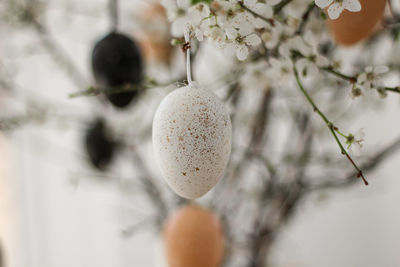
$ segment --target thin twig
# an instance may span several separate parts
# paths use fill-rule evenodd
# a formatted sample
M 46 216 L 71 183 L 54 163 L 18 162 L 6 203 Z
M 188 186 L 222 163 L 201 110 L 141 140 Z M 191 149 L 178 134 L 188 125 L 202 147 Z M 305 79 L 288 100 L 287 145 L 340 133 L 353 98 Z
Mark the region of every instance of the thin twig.
M 62 48 L 54 39 L 50 33 L 44 25 L 34 18 L 31 22 L 31 24 L 41 39 L 44 45 L 51 55 L 56 63 L 69 74 L 72 80 L 78 88 L 82 88 L 88 85 L 85 78 L 79 71 L 75 64 L 67 54 Z
M 357 77 L 353 76 L 350 76 L 342 73 L 336 70 L 331 66 L 327 66 L 329 67 L 321 67 L 320 69 L 325 71 L 326 72 L 330 73 L 342 79 L 349 81 L 351 83 L 355 83 L 357 81 Z
M 72 98 L 86 96 L 96 96 L 105 93 L 108 95 L 117 94 L 125 92 L 131 92 L 136 91 L 140 92 L 151 88 L 163 86 L 167 86 L 177 82 L 183 81 L 184 80 L 183 76 L 181 79 L 176 80 L 166 83 L 159 83 L 153 79 L 151 78 L 146 78 L 144 82 L 140 84 L 128 84 L 107 89 L 108 90 L 102 90 L 99 88 L 92 86 L 89 87 L 85 90 L 69 94 L 69 97 Z
M 272 26 L 276 26 L 275 25 L 274 19 L 270 18 L 267 18 L 255 12 L 246 6 L 245 5 L 243 2 L 244 1 L 240 1 L 238 2 L 241 7 L 242 8 L 250 13 L 256 17 L 261 19 L 268 23 Z
M 334 68 L 330 66 L 328 67 L 321 67 L 320 69 L 332 74 L 338 77 L 351 83 L 356 83 L 357 81 L 357 77 L 344 74 L 334 69 Z M 383 87 L 384 90 L 389 92 L 400 93 L 400 86 L 396 86 L 398 87 Z
M 346 156 L 350 162 L 354 167 L 357 171 L 356 177 L 360 178 L 361 177 L 364 182 L 365 185 L 369 185 L 362 172 L 362 171 L 354 161 L 348 153 L 339 139 L 336 133 L 338 129 L 325 115 L 316 105 L 304 87 L 300 80 L 297 70 L 295 66 L 293 66 L 293 69 L 297 83 L 299 87 L 299 88 L 308 101 L 312 106 L 315 112 L 317 112 L 326 124 L 337 143 L 340 149 L 342 154 Z
M 302 19 L 300 24 L 298 28 L 295 33 L 295 35 L 301 35 L 304 29 L 309 17 L 311 13 L 315 7 L 315 3 L 313 0 L 308 6 L 308 7 L 304 14 L 302 15 Z
M 398 138 L 392 142 L 384 148 L 369 160 L 360 166 L 365 172 L 369 172 L 375 169 L 379 165 L 384 162 L 384 160 L 396 152 L 400 151 L 400 138 Z M 357 174 L 353 172 L 346 176 L 346 178 L 339 181 L 332 179 L 331 178 L 329 182 L 325 182 L 317 185 L 312 186 L 307 190 L 312 191 L 326 189 L 337 189 L 347 187 L 354 184 L 355 180 L 351 179 Z
M 111 26 L 112 31 L 117 31 L 118 27 L 119 19 L 118 4 L 118 0 L 109 0 L 109 10 L 110 14 Z
M 139 176 L 140 181 L 144 186 L 148 197 L 158 209 L 159 215 L 159 219 L 158 223 L 161 224 L 166 217 L 168 213 L 166 203 L 164 199 L 160 189 L 154 177 L 152 176 L 142 158 L 142 157 L 135 147 L 131 149 L 135 164 L 144 175 L 143 177 Z
M 385 90 L 390 92 L 399 93 L 400 93 L 400 86 L 396 86 L 398 87 L 384 87 Z
M 148 227 L 154 224 L 155 220 L 155 218 L 153 217 L 147 217 L 149 218 L 145 218 L 135 224 L 129 226 L 122 230 L 122 234 L 124 238 L 133 237 L 131 236 L 137 233 L 137 232 L 143 228 Z
M 274 13 L 278 13 L 288 4 L 293 0 L 284 0 L 279 3 L 280 4 L 275 5 L 273 9 L 274 9 Z

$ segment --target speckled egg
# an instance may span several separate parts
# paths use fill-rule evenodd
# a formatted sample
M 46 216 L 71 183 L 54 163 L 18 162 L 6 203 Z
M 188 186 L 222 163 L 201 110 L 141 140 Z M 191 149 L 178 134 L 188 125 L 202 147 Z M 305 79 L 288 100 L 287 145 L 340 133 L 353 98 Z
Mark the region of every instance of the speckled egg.
M 229 158 L 231 149 L 232 129 L 229 113 L 221 100 L 213 92 L 196 85 L 191 85 L 175 90 L 163 99 L 156 112 L 153 122 L 153 143 L 155 156 L 164 178 L 170 187 L 179 195 L 185 198 L 192 199 L 198 198 L 206 193 L 216 184 L 223 174 Z

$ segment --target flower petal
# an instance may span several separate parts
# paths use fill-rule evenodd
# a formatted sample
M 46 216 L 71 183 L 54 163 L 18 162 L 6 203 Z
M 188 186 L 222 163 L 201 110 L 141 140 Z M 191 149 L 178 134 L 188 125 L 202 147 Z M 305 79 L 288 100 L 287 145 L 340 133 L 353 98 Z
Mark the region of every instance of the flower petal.
M 245 20 L 242 20 L 242 21 L 239 26 L 238 29 L 239 32 L 242 36 L 250 34 L 253 32 L 254 32 L 254 26 L 249 22 Z
M 282 0 L 269 0 L 268 2 L 268 6 L 269 5 L 273 6 L 279 4 Z
M 366 82 L 367 78 L 367 77 L 366 73 L 362 73 L 358 76 L 357 81 L 357 83 L 362 84 L 365 82 Z
M 204 38 L 203 37 L 203 33 L 200 29 L 196 28 L 198 29 L 195 29 L 194 33 L 196 38 L 197 38 L 197 40 L 201 42 L 201 40 L 202 42 Z
M 319 55 L 317 55 L 316 58 L 316 60 L 315 64 L 320 67 L 325 67 L 329 66 L 330 62 L 326 57 Z
M 244 5 L 249 8 L 252 9 L 253 9 L 257 2 L 257 0 L 244 0 Z
M 246 59 L 248 54 L 248 49 L 245 45 L 241 45 L 236 48 L 236 55 L 239 60 L 242 61 Z
M 268 26 L 267 22 L 266 22 L 263 20 L 259 18 L 255 18 L 252 22 L 254 27 L 257 29 L 261 29 L 266 27 Z
M 375 67 L 373 72 L 376 74 L 383 74 L 389 71 L 389 68 L 387 66 L 381 65 L 379 66 L 377 66 Z
M 338 18 L 344 9 L 344 8 L 341 4 L 337 3 L 333 3 L 328 9 L 328 14 L 330 18 L 334 20 Z
M 167 9 L 174 8 L 176 8 L 176 1 L 174 0 L 161 0 L 161 4 Z
M 271 6 L 264 3 L 257 3 L 256 7 L 255 5 L 256 12 L 264 17 L 268 18 L 272 18 L 273 16 L 273 10 Z
M 372 67 L 374 66 L 368 66 L 365 68 L 365 72 L 368 73 L 372 73 L 374 68 Z
M 334 0 L 315 0 L 315 4 L 319 7 L 321 8 L 325 8 L 330 5 L 333 1 Z
M 188 9 L 191 5 L 191 1 L 189 0 L 176 0 L 178 7 L 185 9 Z
M 360 3 L 359 0 L 344 0 L 342 6 L 343 4 L 343 8 L 348 10 L 352 12 L 357 12 L 361 11 L 361 7 L 362 8 Z
M 226 35 L 228 38 L 228 39 L 232 40 L 236 38 L 238 36 L 238 32 L 232 27 L 228 27 L 225 29 Z
M 245 42 L 247 45 L 256 46 L 261 44 L 261 40 L 259 36 L 255 34 L 251 34 L 249 35 L 245 38 Z
M 171 28 L 171 32 L 172 36 L 177 37 L 179 37 L 183 36 L 184 30 L 184 20 L 179 18 L 172 23 Z

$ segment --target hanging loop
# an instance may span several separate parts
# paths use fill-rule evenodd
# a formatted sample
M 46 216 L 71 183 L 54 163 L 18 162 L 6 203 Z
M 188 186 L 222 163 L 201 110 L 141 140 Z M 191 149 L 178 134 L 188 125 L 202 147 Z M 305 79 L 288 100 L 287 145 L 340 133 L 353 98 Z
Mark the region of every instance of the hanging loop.
M 185 43 L 182 48 L 185 53 L 186 51 L 186 64 L 187 76 L 187 80 L 189 85 L 192 85 L 193 83 L 191 75 L 192 75 L 191 70 L 191 56 L 190 47 L 191 49 L 190 40 L 190 36 L 189 29 L 188 25 L 185 25 L 184 32 Z

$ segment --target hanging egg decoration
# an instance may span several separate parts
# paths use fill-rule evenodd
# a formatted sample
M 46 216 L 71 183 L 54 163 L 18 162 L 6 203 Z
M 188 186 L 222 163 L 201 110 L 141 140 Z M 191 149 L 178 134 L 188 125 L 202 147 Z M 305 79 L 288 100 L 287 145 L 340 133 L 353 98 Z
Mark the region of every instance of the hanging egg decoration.
M 164 243 L 166 259 L 170 267 L 218 267 L 222 263 L 224 250 L 224 238 L 221 221 L 210 211 L 198 206 L 192 205 L 188 205 L 176 211 L 166 222 L 164 230 Z
M 170 43 L 171 38 L 169 29 L 170 25 L 168 21 L 166 11 L 164 7 L 159 3 L 151 3 L 147 9 L 142 13 L 141 19 L 144 25 L 142 26 L 143 34 L 139 40 L 142 48 L 144 57 L 147 62 L 162 63 L 166 65 L 170 65 L 172 59 L 174 48 Z M 157 23 L 153 23 L 156 19 Z
M 179 195 L 188 199 L 195 199 L 207 193 L 219 180 L 222 176 L 229 159 L 231 148 L 232 128 L 229 113 L 221 100 L 212 92 L 197 85 L 193 84 L 175 90 L 163 99 L 156 112 L 153 122 L 153 140 L 154 152 L 164 178 L 170 187 Z
M 112 159 L 115 151 L 116 145 L 116 141 L 115 143 L 107 132 L 106 126 L 104 120 L 99 118 L 94 121 L 88 128 L 85 135 L 85 146 L 87 154 L 92 165 L 96 168 L 100 170 L 104 170 L 108 166 Z
M 333 20 L 328 18 L 327 22 L 330 29 L 337 43 L 343 45 L 351 45 L 355 44 L 364 39 L 368 38 L 372 33 L 374 29 L 383 16 L 385 7 L 387 0 L 359 0 L 362 8 L 360 12 L 352 12 L 344 10 L 338 19 Z
M 129 105 L 132 100 L 139 95 L 138 87 L 143 79 L 143 65 L 140 50 L 133 40 L 125 35 L 115 32 L 111 32 L 96 43 L 92 53 L 92 70 L 98 87 L 104 92 L 111 103 L 118 108 L 123 108 Z M 118 92 L 123 90 L 128 90 L 124 92 Z

